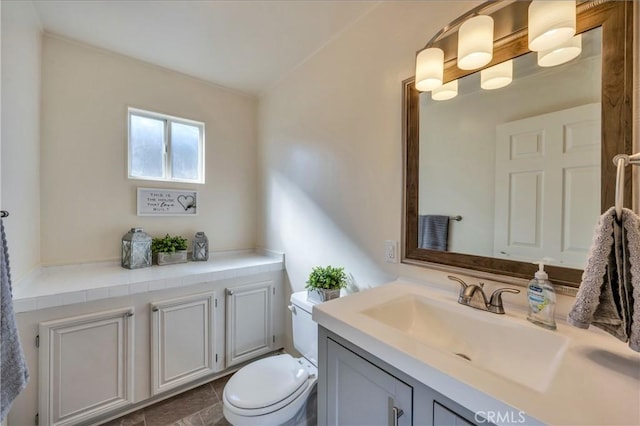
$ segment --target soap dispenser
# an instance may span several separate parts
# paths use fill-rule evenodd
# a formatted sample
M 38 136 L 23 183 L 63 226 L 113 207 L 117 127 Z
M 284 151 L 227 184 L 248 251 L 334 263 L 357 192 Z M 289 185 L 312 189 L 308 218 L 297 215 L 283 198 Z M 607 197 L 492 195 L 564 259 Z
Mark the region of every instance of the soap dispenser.
M 535 273 L 535 277 L 530 282 L 528 286 L 527 298 L 529 306 L 529 312 L 527 318 L 530 322 L 550 330 L 556 330 L 556 325 L 554 316 L 556 300 L 555 290 L 548 279 L 548 275 L 544 270 L 544 261 L 535 262 L 539 265 L 539 270 Z

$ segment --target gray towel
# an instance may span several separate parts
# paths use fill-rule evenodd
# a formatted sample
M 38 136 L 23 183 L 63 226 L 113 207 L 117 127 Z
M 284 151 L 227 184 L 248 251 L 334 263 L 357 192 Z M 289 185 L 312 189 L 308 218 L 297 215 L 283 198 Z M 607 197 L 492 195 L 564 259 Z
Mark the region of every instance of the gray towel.
M 600 328 L 624 342 L 628 341 L 631 349 L 640 352 L 640 218 L 632 210 L 622 208 L 622 221 L 616 220 L 615 209 L 611 208 L 600 217 L 593 240 L 588 260 L 582 278 L 582 282 L 577 294 L 575 302 L 568 315 L 567 321 L 576 327 L 588 328 L 590 323 Z
M 435 215 L 419 215 L 418 231 L 419 235 L 418 247 L 433 250 L 447 251 L 448 247 L 448 238 L 449 216 Z
M 11 277 L 10 273 L 8 249 L 3 222 L 0 218 L 0 235 L 2 247 L 0 247 L 0 306 L 1 310 L 0 319 L 0 420 L 4 420 L 14 400 L 27 384 L 29 375 L 17 331 L 12 301 Z

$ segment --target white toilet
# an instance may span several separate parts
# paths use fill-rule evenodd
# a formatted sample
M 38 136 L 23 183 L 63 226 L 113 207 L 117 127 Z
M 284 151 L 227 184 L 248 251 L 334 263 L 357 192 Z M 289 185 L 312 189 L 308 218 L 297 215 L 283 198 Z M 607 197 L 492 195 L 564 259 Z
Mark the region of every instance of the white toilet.
M 308 404 L 311 412 L 315 410 L 315 402 L 307 404 L 310 395 L 314 396 L 317 378 L 317 327 L 311 316 L 313 303 L 307 300 L 307 291 L 292 293 L 290 309 L 292 313 L 293 335 L 294 347 L 305 357 L 295 358 L 288 354 L 273 356 L 255 361 L 243 367 L 231 377 L 223 391 L 223 415 L 233 426 L 248 425 L 271 426 L 269 425 L 304 425 L 308 417 L 315 417 L 315 412 L 306 413 Z

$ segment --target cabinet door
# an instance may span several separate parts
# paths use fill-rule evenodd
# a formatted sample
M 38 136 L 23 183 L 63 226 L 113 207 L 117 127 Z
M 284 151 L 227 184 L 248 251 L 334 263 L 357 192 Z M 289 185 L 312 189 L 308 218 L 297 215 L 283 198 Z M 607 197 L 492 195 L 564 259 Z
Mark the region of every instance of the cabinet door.
M 332 340 L 327 339 L 327 410 L 326 417 L 328 425 L 370 426 L 385 425 L 412 425 L 412 411 L 413 388 Z
M 39 355 L 39 410 L 40 424 L 51 425 L 72 425 L 124 406 L 133 402 L 133 362 L 134 358 L 133 333 L 133 308 L 121 309 L 39 323 L 39 332 L 41 344 Z
M 273 281 L 266 281 L 252 284 L 227 289 L 226 304 L 226 367 L 240 363 L 273 350 L 275 338 L 272 328 L 273 316 L 273 305 L 272 296 L 275 290 Z
M 217 305 L 215 291 L 191 296 L 155 302 L 151 304 L 152 318 L 151 344 L 152 386 L 152 394 L 154 395 L 219 370 L 214 337 L 214 311 Z
M 474 426 L 474 425 L 461 416 L 445 407 L 434 400 L 433 405 L 433 425 L 444 426 Z

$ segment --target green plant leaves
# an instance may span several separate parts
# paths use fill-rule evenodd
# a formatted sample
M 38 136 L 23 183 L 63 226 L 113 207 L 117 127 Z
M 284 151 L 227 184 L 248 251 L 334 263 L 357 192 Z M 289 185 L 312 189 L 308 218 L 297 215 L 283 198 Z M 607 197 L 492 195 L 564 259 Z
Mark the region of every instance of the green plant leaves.
M 305 287 L 307 289 L 340 289 L 347 286 L 347 278 L 343 267 L 333 267 L 330 265 L 326 267 L 322 267 L 318 266 L 313 268 Z
M 152 238 L 152 253 L 156 253 L 160 252 L 165 253 L 174 253 L 178 250 L 187 250 L 187 239 L 180 236 L 175 236 L 173 237 L 166 233 L 166 236 L 162 238 Z

